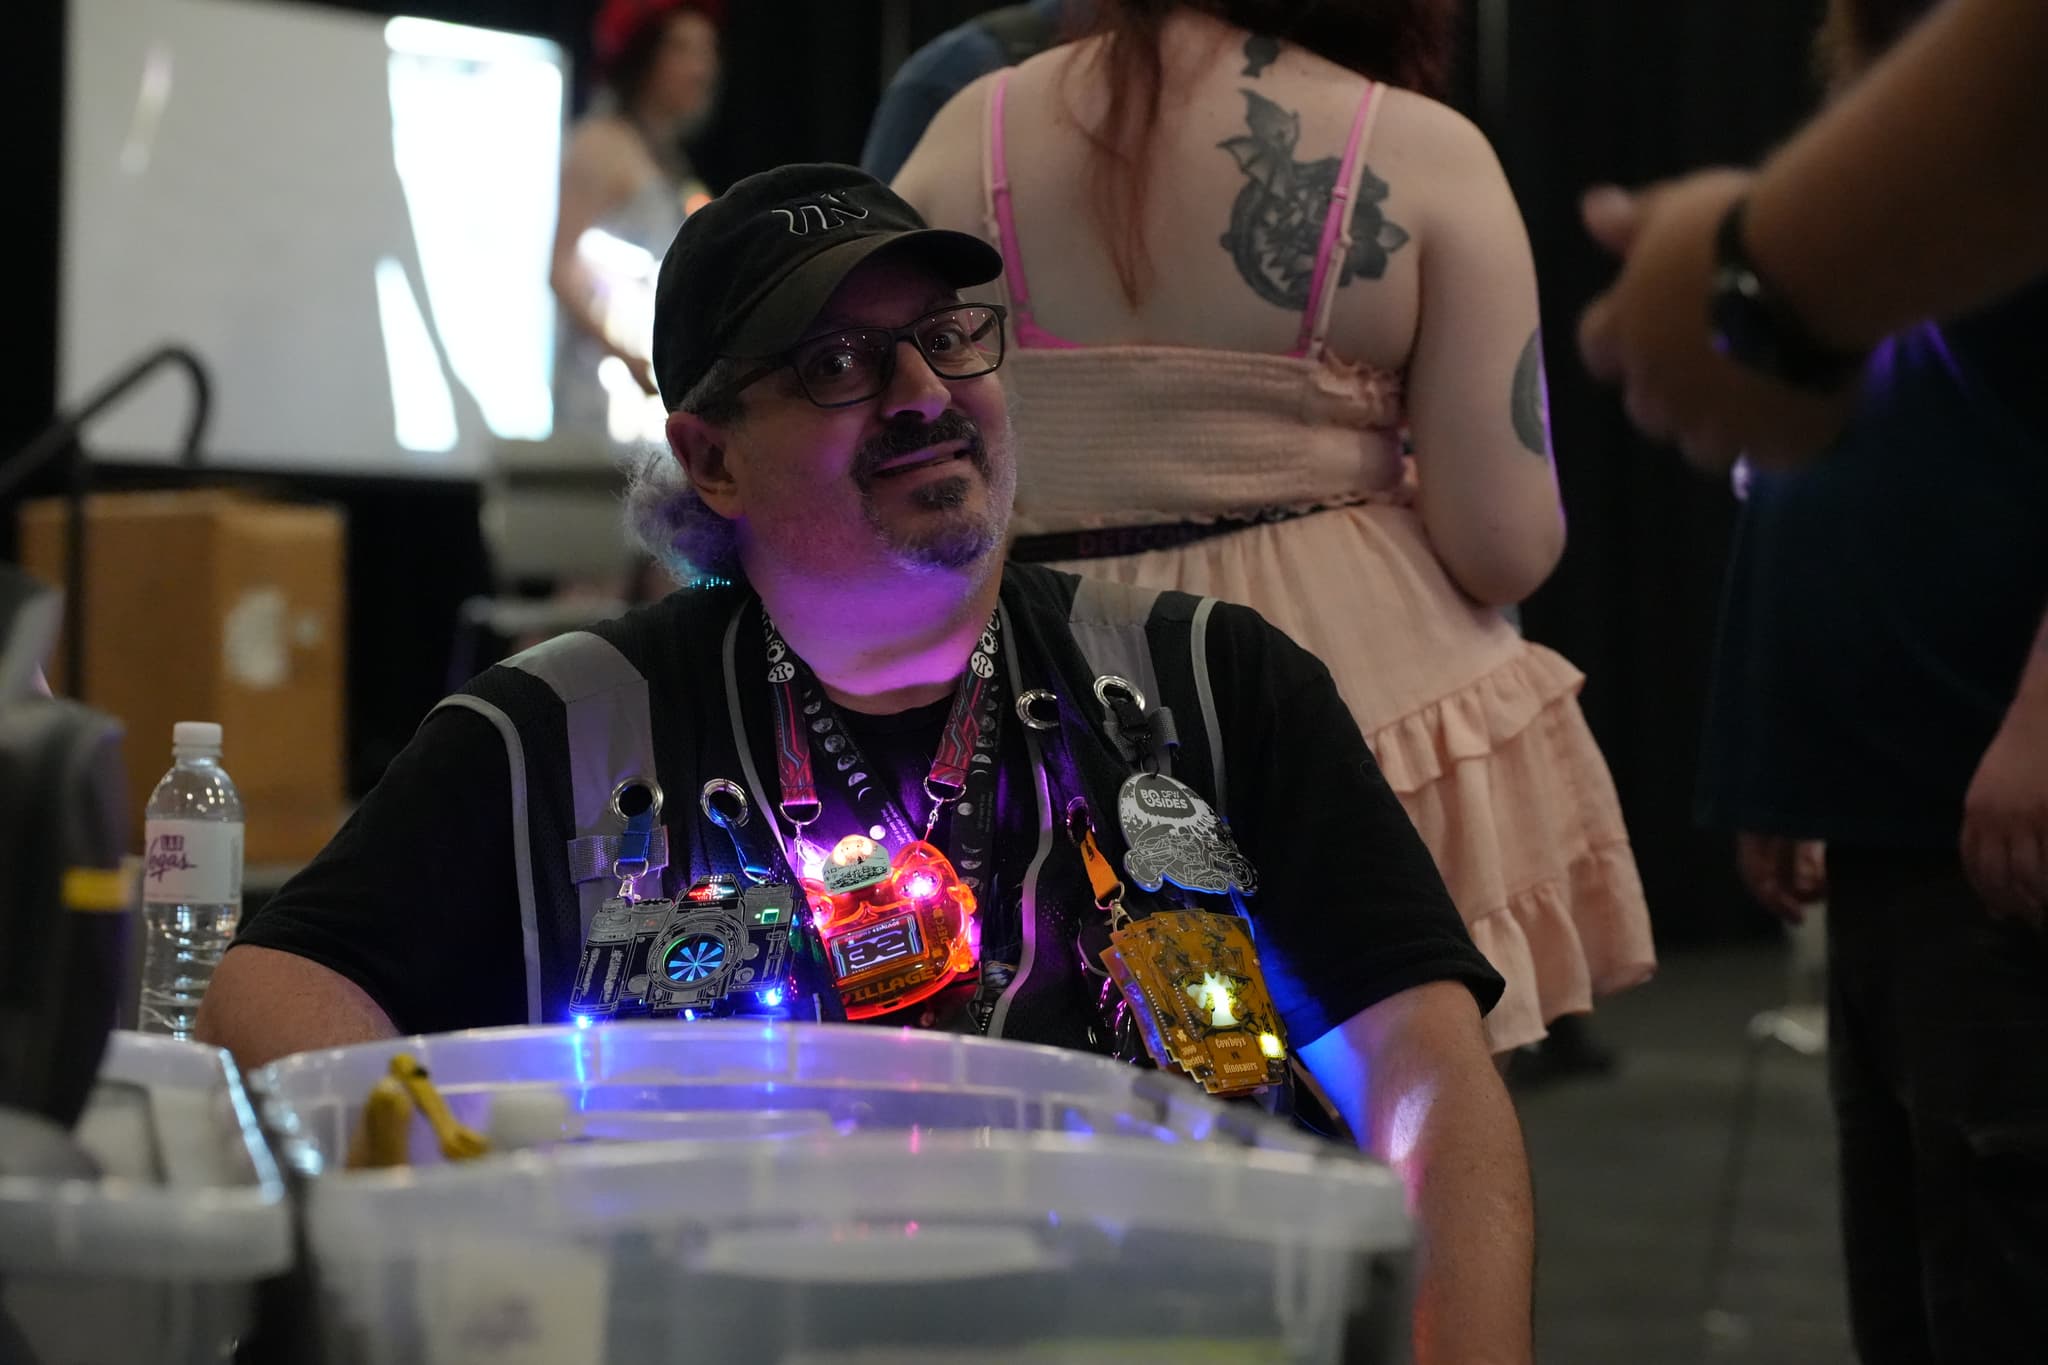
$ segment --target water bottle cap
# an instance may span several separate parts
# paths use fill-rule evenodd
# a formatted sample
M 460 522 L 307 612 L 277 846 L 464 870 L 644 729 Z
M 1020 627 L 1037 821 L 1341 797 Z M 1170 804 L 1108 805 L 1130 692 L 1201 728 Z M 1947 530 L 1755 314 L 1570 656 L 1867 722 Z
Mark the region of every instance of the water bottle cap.
M 222 726 L 216 722 L 184 721 L 174 724 L 173 741 L 176 748 L 206 748 L 217 749 L 221 747 L 223 734 Z

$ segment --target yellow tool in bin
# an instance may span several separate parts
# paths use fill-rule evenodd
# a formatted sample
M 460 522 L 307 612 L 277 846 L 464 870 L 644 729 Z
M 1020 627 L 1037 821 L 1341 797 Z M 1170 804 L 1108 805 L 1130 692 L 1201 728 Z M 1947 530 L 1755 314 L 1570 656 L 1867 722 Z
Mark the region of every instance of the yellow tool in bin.
M 444 1099 L 433 1086 L 428 1070 L 409 1054 L 402 1053 L 392 1058 L 388 1075 L 377 1082 L 366 1101 L 364 1111 L 348 1150 L 347 1168 L 353 1170 L 408 1166 L 408 1135 L 413 1113 L 417 1111 L 432 1129 L 446 1161 L 470 1160 L 490 1153 L 490 1144 L 482 1135 L 457 1121 Z

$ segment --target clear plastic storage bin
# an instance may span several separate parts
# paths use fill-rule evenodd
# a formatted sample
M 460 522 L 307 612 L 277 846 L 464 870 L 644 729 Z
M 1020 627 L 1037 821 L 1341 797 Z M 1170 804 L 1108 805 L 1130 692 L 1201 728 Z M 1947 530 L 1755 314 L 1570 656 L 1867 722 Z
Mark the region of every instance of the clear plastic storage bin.
M 61 1181 L 0 1176 L 0 1344 L 27 1354 L 28 1365 L 195 1365 L 225 1361 L 254 1323 L 256 1282 L 284 1273 L 292 1263 L 291 1219 L 284 1186 L 231 1060 L 221 1049 L 133 1033 L 114 1034 L 94 1092 L 74 1136 L 102 1167 L 102 1179 Z
M 564 1365 L 1087 1362 L 1368 1362 L 1394 1359 L 1405 1328 L 1407 1224 L 1398 1183 L 1387 1170 L 1248 1109 L 1211 1100 L 1184 1080 L 1069 1051 L 954 1036 L 836 1026 L 706 1022 L 486 1031 L 378 1044 L 286 1059 L 255 1078 L 273 1123 L 329 1163 L 307 1191 L 306 1232 L 334 1365 Z M 339 1167 L 365 1096 L 399 1050 L 420 1058 L 460 1119 L 486 1130 L 514 1091 L 569 1115 L 563 1143 L 445 1165 L 417 1123 L 411 1169 L 349 1173 Z

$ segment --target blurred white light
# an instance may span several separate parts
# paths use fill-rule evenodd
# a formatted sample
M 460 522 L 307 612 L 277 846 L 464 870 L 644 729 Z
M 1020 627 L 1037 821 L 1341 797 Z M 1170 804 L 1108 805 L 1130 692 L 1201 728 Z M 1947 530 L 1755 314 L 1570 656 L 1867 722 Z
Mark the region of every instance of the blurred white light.
M 540 38 L 402 16 L 386 24 L 393 156 L 409 211 L 429 306 L 451 369 L 475 400 L 491 432 L 506 439 L 543 439 L 553 430 L 552 381 L 555 316 L 547 281 L 559 182 L 563 88 L 559 49 Z
M 457 442 L 457 422 L 451 394 L 425 320 L 401 263 L 387 256 L 376 263 L 375 282 L 394 412 L 395 439 L 406 450 L 433 453 L 451 451 Z

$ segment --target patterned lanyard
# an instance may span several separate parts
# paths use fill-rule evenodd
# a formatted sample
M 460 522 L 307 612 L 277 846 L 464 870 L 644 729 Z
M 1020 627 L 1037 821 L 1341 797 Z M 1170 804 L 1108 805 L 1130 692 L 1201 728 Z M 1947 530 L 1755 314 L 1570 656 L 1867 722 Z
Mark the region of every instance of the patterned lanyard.
M 813 766 L 812 731 L 827 739 L 839 738 L 840 759 L 862 762 L 853 741 L 807 667 L 790 650 L 764 608 L 761 612 L 766 644 L 767 674 L 776 709 L 776 745 L 781 813 L 794 829 L 792 844 L 800 850 L 814 850 L 804 831 L 823 814 Z M 930 806 L 920 838 L 929 841 L 943 810 L 967 796 L 979 753 L 991 787 L 1000 708 L 995 702 L 1000 623 L 998 614 L 992 614 L 973 650 L 956 689 L 931 767 L 921 786 Z M 975 843 L 985 847 L 993 819 L 993 792 L 974 804 Z M 914 828 L 894 798 L 884 798 L 883 809 L 899 839 L 908 840 Z

